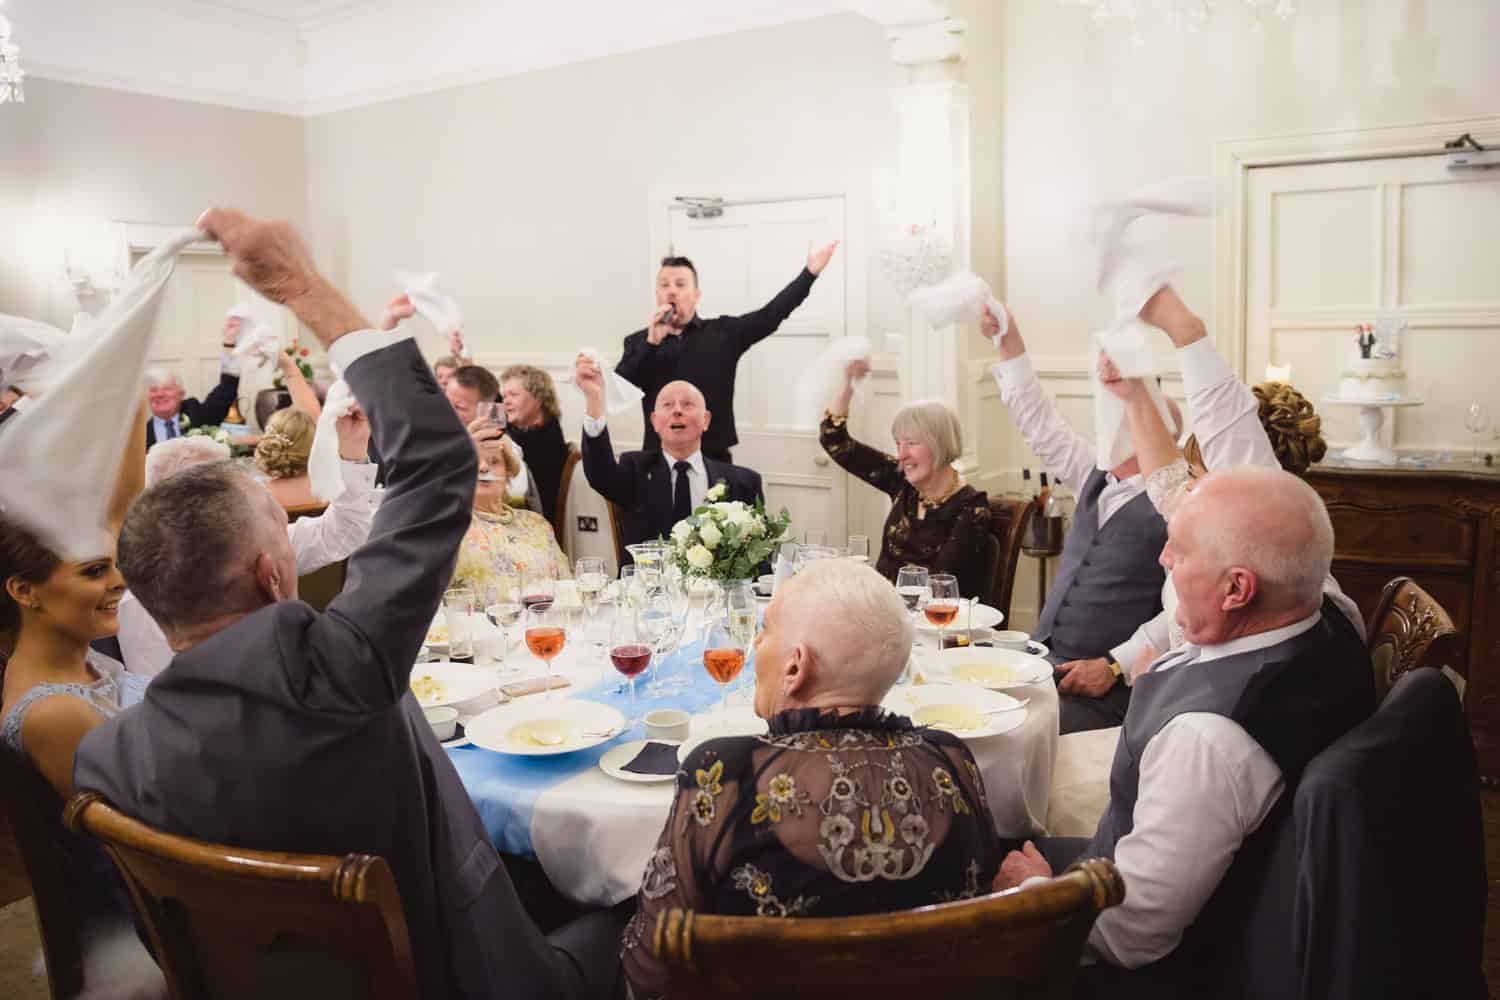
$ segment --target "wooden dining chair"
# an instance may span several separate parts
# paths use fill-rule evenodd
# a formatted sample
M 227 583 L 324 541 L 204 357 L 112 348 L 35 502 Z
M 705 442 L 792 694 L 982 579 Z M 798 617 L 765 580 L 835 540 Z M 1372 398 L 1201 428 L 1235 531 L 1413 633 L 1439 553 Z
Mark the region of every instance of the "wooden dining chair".
M 569 550 L 565 520 L 572 479 L 576 467 L 581 461 L 581 452 L 578 446 L 572 442 L 567 442 L 567 454 L 562 471 L 555 515 L 552 522 L 555 536 L 564 552 L 571 562 L 575 555 Z
M 97 794 L 86 792 L 73 797 L 63 814 L 67 827 L 98 838 L 123 875 L 175 1000 L 205 997 L 227 1000 L 307 996 L 411 1000 L 419 995 L 408 931 L 394 878 L 383 858 L 355 853 L 341 857 L 255 851 L 215 845 L 160 832 L 115 810 Z
M 21 854 L 22 863 L 31 888 L 52 1000 L 63 1000 L 81 995 L 84 979 L 84 960 L 77 905 L 69 889 L 68 858 L 38 805 L 52 797 L 51 788 L 41 774 L 26 759 L 8 749 L 0 748 L 0 803 Z
M 1112 862 L 1091 859 L 1034 888 L 912 910 L 852 917 L 787 919 L 719 916 L 672 908 L 659 916 L 651 946 L 668 967 L 676 1000 L 733 1000 L 752 997 L 925 996 L 956 1000 L 990 1000 L 1002 984 L 1015 985 L 1017 998 L 1069 998 L 1084 944 L 1098 913 L 1124 900 L 1124 885 Z
M 1007 624 L 1010 620 L 1010 608 L 1027 519 L 1033 507 L 1029 500 L 991 497 L 989 501 L 991 516 L 991 532 L 999 543 L 999 553 L 993 578 L 985 602 L 1005 614 Z
M 1385 585 L 1367 626 L 1367 641 L 1374 667 L 1377 699 L 1381 702 L 1400 677 L 1421 666 L 1453 666 L 1459 662 L 1456 656 L 1449 656 L 1450 663 L 1431 662 L 1433 655 L 1452 652 L 1452 644 L 1458 636 L 1458 631 L 1450 615 L 1430 594 L 1408 577 L 1396 577 Z

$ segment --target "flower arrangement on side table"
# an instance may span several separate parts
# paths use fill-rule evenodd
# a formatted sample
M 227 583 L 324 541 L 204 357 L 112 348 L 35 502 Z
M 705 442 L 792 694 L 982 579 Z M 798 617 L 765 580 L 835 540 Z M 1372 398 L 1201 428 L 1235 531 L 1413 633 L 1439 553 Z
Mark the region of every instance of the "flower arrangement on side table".
M 777 549 L 790 523 L 790 516 L 785 509 L 775 516 L 767 515 L 762 502 L 750 505 L 740 501 L 723 501 L 728 489 L 721 481 L 707 492 L 704 502 L 691 515 L 675 524 L 668 540 L 669 548 L 665 558 L 685 575 L 722 581 L 750 579 L 757 575 L 758 569 Z

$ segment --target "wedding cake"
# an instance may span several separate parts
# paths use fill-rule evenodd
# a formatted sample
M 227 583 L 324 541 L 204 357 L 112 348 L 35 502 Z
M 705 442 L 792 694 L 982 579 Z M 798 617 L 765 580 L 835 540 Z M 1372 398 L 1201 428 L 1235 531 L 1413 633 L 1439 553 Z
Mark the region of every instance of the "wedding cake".
M 1339 384 L 1339 395 L 1346 399 L 1382 401 L 1400 398 L 1406 395 L 1407 377 L 1399 358 L 1374 358 L 1354 358 L 1342 373 Z

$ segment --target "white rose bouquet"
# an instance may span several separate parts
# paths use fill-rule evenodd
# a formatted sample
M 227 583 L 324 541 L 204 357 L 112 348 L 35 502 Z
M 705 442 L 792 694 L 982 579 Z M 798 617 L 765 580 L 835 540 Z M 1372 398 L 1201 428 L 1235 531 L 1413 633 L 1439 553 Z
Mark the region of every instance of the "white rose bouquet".
M 686 575 L 723 580 L 749 579 L 756 575 L 760 566 L 775 552 L 790 523 L 790 514 L 784 509 L 776 516 L 768 516 L 762 503 L 748 505 L 740 501 L 724 501 L 727 490 L 721 481 L 709 490 L 703 503 L 688 517 L 678 522 L 671 531 L 667 559 Z

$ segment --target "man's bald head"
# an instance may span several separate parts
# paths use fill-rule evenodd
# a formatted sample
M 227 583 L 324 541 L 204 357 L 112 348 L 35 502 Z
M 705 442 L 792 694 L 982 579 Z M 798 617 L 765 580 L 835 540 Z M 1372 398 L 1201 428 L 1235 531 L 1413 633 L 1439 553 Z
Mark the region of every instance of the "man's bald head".
M 701 448 L 701 440 L 711 421 L 711 415 L 706 406 L 705 398 L 698 388 L 687 381 L 678 380 L 667 383 L 658 393 L 651 416 L 651 424 L 662 442 L 663 450 L 675 458 L 686 459 Z
M 1173 517 L 1161 562 L 1172 573 L 1179 600 L 1179 618 L 1191 642 L 1200 644 L 1265 631 L 1305 618 L 1320 607 L 1324 582 L 1332 564 L 1334 532 L 1322 498 L 1304 481 L 1279 469 L 1240 467 L 1206 475 Z

